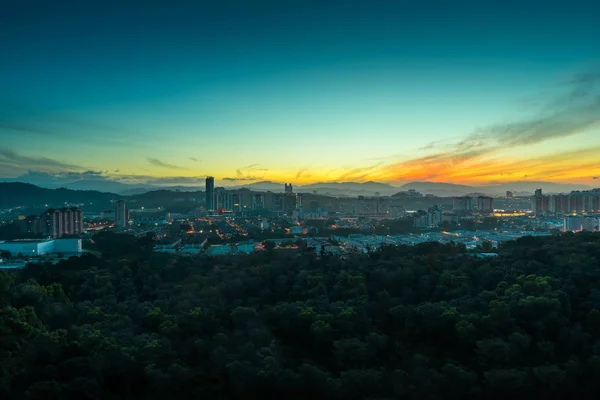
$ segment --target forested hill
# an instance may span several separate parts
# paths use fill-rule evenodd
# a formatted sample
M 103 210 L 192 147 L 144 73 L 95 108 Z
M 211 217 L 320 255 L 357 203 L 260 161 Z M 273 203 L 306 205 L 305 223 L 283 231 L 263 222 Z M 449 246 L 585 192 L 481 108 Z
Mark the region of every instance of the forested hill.
M 294 256 L 268 251 L 246 256 L 218 258 L 181 258 L 152 254 L 149 240 L 103 234 L 96 240 L 104 258 L 86 256 L 52 265 L 30 265 L 21 271 L 0 273 L 0 398 L 86 399 L 238 399 L 261 398 L 294 399 L 589 399 L 598 397 L 600 387 L 600 234 L 574 234 L 543 238 L 522 238 L 501 248 L 499 257 L 482 259 L 466 253 L 462 247 L 430 243 L 412 247 L 387 248 L 372 254 L 345 259 L 307 254 Z
M 15 182 L 0 182 L 0 208 L 7 208 L 21 206 L 31 207 L 32 206 L 39 206 L 47 204 L 50 207 L 62 207 L 66 203 L 82 203 L 88 205 L 95 203 L 104 207 L 110 206 L 110 200 L 120 197 L 116 194 L 85 190 L 72 190 L 63 188 L 57 189 L 48 189 L 25 183 Z

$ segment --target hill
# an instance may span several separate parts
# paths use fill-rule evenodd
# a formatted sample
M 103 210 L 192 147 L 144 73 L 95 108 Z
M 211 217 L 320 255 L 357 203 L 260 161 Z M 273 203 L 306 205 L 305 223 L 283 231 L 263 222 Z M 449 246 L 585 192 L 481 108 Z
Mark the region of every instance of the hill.
M 54 189 L 48 189 L 25 183 L 15 182 L 14 183 L 0 182 L 0 208 L 8 208 L 20 206 L 33 207 L 64 207 L 65 203 L 80 203 L 85 205 L 88 209 L 105 208 L 110 206 L 110 201 L 120 196 L 112 193 L 105 193 L 97 191 L 81 190 L 72 190 L 64 188 Z

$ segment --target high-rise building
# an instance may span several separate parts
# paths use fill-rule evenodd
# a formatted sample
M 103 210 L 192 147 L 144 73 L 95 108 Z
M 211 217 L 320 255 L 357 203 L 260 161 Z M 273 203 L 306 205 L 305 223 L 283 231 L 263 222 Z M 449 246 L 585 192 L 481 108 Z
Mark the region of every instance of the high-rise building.
M 232 198 L 233 206 L 232 211 L 237 213 L 243 211 L 243 199 L 241 195 L 237 193 L 233 193 Z
M 123 199 L 116 202 L 115 209 L 115 228 L 124 228 L 128 227 L 129 219 L 129 211 L 126 203 Z
M 56 209 L 49 209 L 42 214 L 42 235 L 47 236 L 54 238 L 59 238 L 64 234 L 63 223 L 62 217 L 60 211 Z
M 510 198 L 509 199 L 514 197 L 514 195 L 512 191 L 506 191 L 506 198 Z
M 441 225 L 442 221 L 442 212 L 437 205 L 433 207 L 428 209 L 427 214 L 427 226 L 430 227 L 435 227 Z
M 291 215 L 297 208 L 297 198 L 295 194 L 291 193 L 286 193 L 284 196 L 284 212 L 289 215 Z
M 233 211 L 233 205 L 234 203 L 233 198 L 233 194 L 222 190 L 218 190 L 214 192 L 214 197 L 213 204 L 216 210 L 221 211 Z
M 489 213 L 493 212 L 494 208 L 494 199 L 491 197 L 482 196 L 478 196 L 477 199 L 477 207 L 479 211 L 480 212 Z
M 263 193 L 254 193 L 251 198 L 252 202 L 251 206 L 253 210 L 264 209 L 265 207 L 265 197 Z
M 462 197 L 457 197 L 453 199 L 453 210 L 456 212 L 469 212 L 473 210 L 472 198 L 468 196 L 464 196 Z
M 279 212 L 283 212 L 284 210 L 284 199 L 285 195 L 280 193 L 276 194 L 273 194 L 272 200 L 274 209 L 274 211 Z
M 289 184 L 285 184 L 285 194 L 292 194 L 293 192 L 293 187 L 291 183 Z
M 62 220 L 62 229 L 63 235 L 77 235 L 83 233 L 83 214 L 81 210 L 77 208 L 63 208 L 59 210 L 60 212 L 60 216 Z
M 542 193 L 542 189 L 536 189 L 535 192 L 534 196 L 532 199 L 532 210 L 534 214 L 542 214 L 547 211 L 544 206 L 544 197 Z
M 207 211 L 214 211 L 215 209 L 214 194 L 214 177 L 210 176 L 208 176 L 205 181 L 205 188 L 206 196 L 205 207 Z
M 21 231 L 28 234 L 36 236 L 45 236 L 55 238 L 59 238 L 65 235 L 77 235 L 83 233 L 83 214 L 81 210 L 77 208 L 64 208 L 60 209 L 47 209 L 41 216 L 31 215 L 21 222 Z

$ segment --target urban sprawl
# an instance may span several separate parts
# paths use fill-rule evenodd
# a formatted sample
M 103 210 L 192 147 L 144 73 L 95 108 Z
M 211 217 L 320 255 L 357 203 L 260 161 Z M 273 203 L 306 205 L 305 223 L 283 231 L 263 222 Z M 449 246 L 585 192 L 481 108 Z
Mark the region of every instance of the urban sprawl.
M 167 206 L 144 207 L 135 199 L 115 199 L 111 208 L 100 212 L 83 212 L 87 204 L 67 204 L 59 208 L 48 208 L 39 214 L 22 215 L 23 207 L 1 210 L 2 224 L 18 226 L 18 235 L 8 240 L 0 240 L 0 266 L 22 266 L 33 257 L 54 260 L 84 253 L 95 233 L 109 231 L 139 236 L 150 235 L 157 241 L 154 251 L 184 255 L 224 255 L 268 250 L 289 251 L 313 251 L 317 253 L 343 256 L 357 252 L 366 253 L 387 245 L 412 245 L 427 242 L 453 243 L 461 245 L 481 256 L 492 256 L 499 243 L 514 240 L 524 236 L 545 236 L 556 232 L 599 231 L 600 189 L 545 195 L 540 188 L 530 197 L 518 197 L 509 192 L 501 197 L 478 195 L 455 197 L 438 197 L 409 190 L 389 196 L 330 196 L 318 193 L 295 193 L 292 184 L 282 185 L 282 192 L 260 192 L 244 189 L 216 188 L 213 177 L 207 177 L 203 197 L 187 198 L 186 192 L 173 192 L 175 202 L 181 198 L 198 204 L 187 212 L 171 212 Z

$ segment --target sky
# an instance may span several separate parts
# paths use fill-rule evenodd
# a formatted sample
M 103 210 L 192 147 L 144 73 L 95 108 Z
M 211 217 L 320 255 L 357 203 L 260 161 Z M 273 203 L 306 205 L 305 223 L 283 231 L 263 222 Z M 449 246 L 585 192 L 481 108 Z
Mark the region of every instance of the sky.
M 133 183 L 198 185 L 209 174 L 221 185 L 237 185 L 266 180 L 302 184 L 332 181 L 376 181 L 399 185 L 412 181 L 431 181 L 478 185 L 531 180 L 595 185 L 600 175 L 600 5 L 590 1 L 377 1 L 279 0 L 161 1 L 66 0 L 61 2 L 0 0 L 0 177 L 26 180 L 38 177 L 59 180 L 97 179 Z

